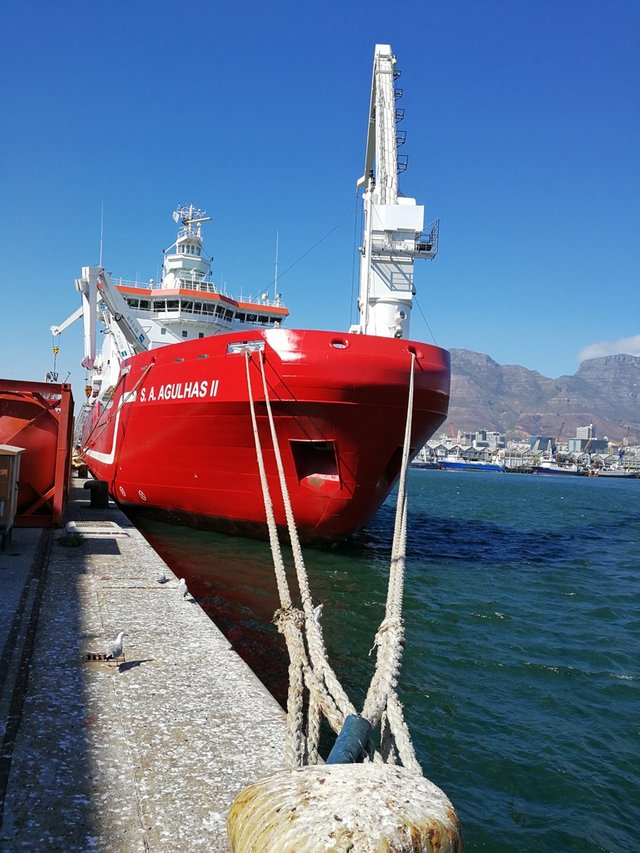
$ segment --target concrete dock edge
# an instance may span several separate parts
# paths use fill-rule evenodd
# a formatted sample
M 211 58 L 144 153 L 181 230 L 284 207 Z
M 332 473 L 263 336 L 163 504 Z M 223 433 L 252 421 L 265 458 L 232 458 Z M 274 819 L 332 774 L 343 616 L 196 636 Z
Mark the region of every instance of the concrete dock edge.
M 107 509 L 92 509 L 82 481 L 74 479 L 66 515 L 80 533 L 80 545 L 65 531 L 15 530 L 12 545 L 0 557 L 0 584 L 8 591 L 0 618 L 0 653 L 7 669 L 0 674 L 0 704 L 5 775 L 0 850 L 209 851 L 229 851 L 225 816 L 234 797 L 244 786 L 282 766 L 286 715 L 196 602 L 179 596 L 176 578 L 143 537 L 111 502 Z M 121 631 L 127 632 L 123 664 L 100 660 L 105 644 Z M 37 553 L 45 563 L 35 571 Z M 157 582 L 163 569 L 170 581 Z

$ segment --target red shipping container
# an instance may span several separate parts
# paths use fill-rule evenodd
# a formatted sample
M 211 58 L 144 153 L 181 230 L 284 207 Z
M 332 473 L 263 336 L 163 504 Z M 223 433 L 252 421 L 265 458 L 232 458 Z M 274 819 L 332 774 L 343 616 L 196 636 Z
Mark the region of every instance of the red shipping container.
M 0 443 L 26 448 L 21 458 L 17 507 L 15 527 L 51 527 L 61 524 L 68 496 L 73 434 L 73 398 L 70 384 L 63 384 L 0 379 Z

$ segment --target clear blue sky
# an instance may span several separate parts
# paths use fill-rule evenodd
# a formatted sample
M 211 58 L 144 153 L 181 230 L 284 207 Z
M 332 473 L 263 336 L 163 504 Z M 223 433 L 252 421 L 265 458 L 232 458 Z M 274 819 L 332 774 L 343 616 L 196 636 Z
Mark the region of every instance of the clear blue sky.
M 52 366 L 50 325 L 64 319 L 79 304 L 73 283 L 83 265 L 99 261 L 101 207 L 104 203 L 104 263 L 115 276 L 156 278 L 162 250 L 174 240 L 174 205 L 193 202 L 215 217 L 205 233 L 215 272 L 233 294 L 256 294 L 272 282 L 277 231 L 282 273 L 318 241 L 330 234 L 279 280 L 295 326 L 346 329 L 353 318 L 354 193 L 363 162 L 374 43 L 391 43 L 401 69 L 409 168 L 401 177 L 401 191 L 426 205 L 426 221 L 441 218 L 440 252 L 435 261 L 415 264 L 419 304 L 439 345 L 486 352 L 500 363 L 518 363 L 552 377 L 576 371 L 582 353 L 640 352 L 640 4 L 639 0 L 506 2 L 246 2 L 239 4 L 214 2 L 24 0 L 2 5 L 0 244 L 1 329 L 0 376 L 40 380 Z M 63 334 L 57 368 L 80 395 L 84 382 L 79 326 Z M 413 310 L 411 337 L 432 340 L 419 311 Z

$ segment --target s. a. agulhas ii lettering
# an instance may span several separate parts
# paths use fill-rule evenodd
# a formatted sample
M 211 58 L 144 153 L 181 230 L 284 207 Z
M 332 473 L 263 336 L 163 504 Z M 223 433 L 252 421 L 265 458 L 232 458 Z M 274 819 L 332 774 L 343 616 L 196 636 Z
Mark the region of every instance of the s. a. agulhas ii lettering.
M 214 379 L 210 381 L 205 380 L 190 382 L 167 383 L 163 385 L 157 386 L 153 385 L 148 388 L 142 388 L 139 397 L 139 402 L 143 403 L 146 402 L 189 399 L 215 397 L 218 391 L 219 380 Z

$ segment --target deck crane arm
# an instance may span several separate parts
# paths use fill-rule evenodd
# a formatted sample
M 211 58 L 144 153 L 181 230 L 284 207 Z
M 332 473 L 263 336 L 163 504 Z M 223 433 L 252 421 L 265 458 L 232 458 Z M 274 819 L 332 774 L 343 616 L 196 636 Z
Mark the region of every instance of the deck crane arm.
M 389 45 L 376 45 L 374 58 L 364 170 L 364 174 L 357 180 L 357 188 L 364 187 L 363 200 L 364 230 L 361 250 L 359 300 L 359 322 L 350 331 L 388 337 L 407 337 L 409 333 L 409 316 L 415 291 L 413 281 L 413 261 L 415 257 L 434 258 L 437 251 L 437 222 L 432 226 L 429 235 L 424 235 L 424 207 L 411 198 L 400 196 L 398 187 L 397 122 L 396 100 L 399 93 L 395 88 L 396 60 Z
M 51 333 L 54 337 L 60 335 L 65 330 L 76 322 L 83 315 L 83 306 L 81 305 L 59 325 L 52 325 L 50 328 Z
M 82 294 L 84 325 L 84 358 L 82 363 L 87 369 L 93 367 L 96 357 L 96 321 L 99 305 L 103 307 L 103 318 L 109 332 L 113 334 L 118 344 L 120 356 L 124 358 L 150 349 L 150 340 L 131 311 L 124 298 L 113 284 L 106 270 L 100 266 L 82 267 L 82 277 L 76 280 L 76 289 Z

